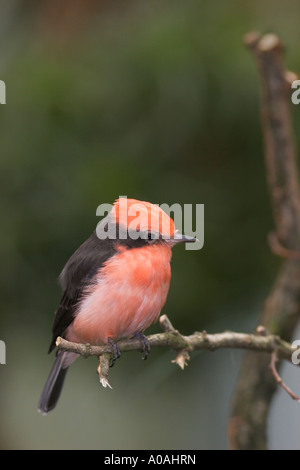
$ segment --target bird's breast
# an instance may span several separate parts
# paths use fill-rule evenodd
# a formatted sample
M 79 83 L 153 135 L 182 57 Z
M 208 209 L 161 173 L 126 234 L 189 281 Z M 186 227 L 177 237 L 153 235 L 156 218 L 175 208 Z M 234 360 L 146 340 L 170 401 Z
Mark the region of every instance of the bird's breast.
M 169 288 L 171 273 L 170 265 L 171 253 L 170 247 L 161 243 L 157 243 L 145 247 L 128 249 L 117 248 L 117 254 L 110 258 L 98 272 L 94 283 L 85 289 L 83 300 L 79 303 L 73 323 L 69 326 L 66 335 L 67 339 L 78 342 L 87 342 L 93 344 L 100 344 L 107 341 L 108 336 L 114 339 L 126 337 L 145 330 L 150 324 L 156 321 L 165 303 Z

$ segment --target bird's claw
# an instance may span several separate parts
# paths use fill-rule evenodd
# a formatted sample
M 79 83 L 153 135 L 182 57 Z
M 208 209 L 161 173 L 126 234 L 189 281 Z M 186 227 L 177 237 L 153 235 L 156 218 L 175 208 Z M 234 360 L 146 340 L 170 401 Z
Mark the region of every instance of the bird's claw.
M 118 359 L 121 355 L 121 353 L 117 344 L 113 339 L 109 337 L 108 339 L 108 343 L 111 348 L 112 352 L 112 355 L 110 363 L 110 367 L 113 367 L 114 364 L 117 358 Z
M 132 337 L 139 339 L 140 343 L 141 341 L 143 357 L 141 358 L 144 360 L 146 360 L 150 352 L 150 346 L 149 342 L 147 338 L 143 333 L 139 332 L 133 335 L 135 336 Z

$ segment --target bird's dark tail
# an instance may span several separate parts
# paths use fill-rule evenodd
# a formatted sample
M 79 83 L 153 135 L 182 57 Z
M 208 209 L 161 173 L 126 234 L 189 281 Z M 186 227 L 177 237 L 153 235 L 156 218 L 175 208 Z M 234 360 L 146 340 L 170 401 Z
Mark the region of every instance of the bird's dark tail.
M 71 363 L 75 358 L 72 361 L 68 356 L 73 353 L 70 353 L 59 351 L 46 383 L 42 392 L 38 407 L 38 411 L 45 415 L 50 411 L 55 408 L 58 400 L 61 393 L 65 378 L 68 368 Z

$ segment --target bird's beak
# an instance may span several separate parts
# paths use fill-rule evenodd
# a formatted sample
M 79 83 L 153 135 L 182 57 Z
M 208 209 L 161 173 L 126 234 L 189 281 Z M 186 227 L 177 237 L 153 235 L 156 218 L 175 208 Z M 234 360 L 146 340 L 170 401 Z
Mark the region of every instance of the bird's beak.
M 191 237 L 191 236 L 178 233 L 175 233 L 173 238 L 170 240 L 172 244 L 187 243 L 193 243 L 199 241 L 197 238 Z

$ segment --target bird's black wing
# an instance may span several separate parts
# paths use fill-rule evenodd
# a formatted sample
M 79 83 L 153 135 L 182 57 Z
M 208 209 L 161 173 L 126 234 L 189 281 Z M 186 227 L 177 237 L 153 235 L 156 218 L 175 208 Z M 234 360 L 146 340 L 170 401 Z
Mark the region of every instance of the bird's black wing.
M 53 337 L 49 349 L 49 353 L 54 349 L 56 340 L 58 336 L 63 336 L 66 329 L 73 321 L 76 310 L 76 306 L 81 299 L 86 286 L 92 283 L 97 272 L 109 258 L 115 254 L 116 250 L 114 244 L 115 241 L 110 239 L 100 240 L 94 232 L 74 253 L 70 258 L 63 269 L 59 277 L 60 283 L 63 289 L 63 295 L 60 303 L 55 313 L 55 317 L 52 329 Z
M 54 322 L 52 328 L 52 334 L 53 334 L 51 343 L 49 349 L 49 353 L 54 349 L 57 337 L 59 336 L 63 336 L 64 332 L 69 325 L 73 321 L 75 309 L 77 303 L 81 297 L 82 288 L 78 288 L 74 296 L 69 298 L 67 291 L 64 292 L 60 303 L 55 313 L 55 317 Z

